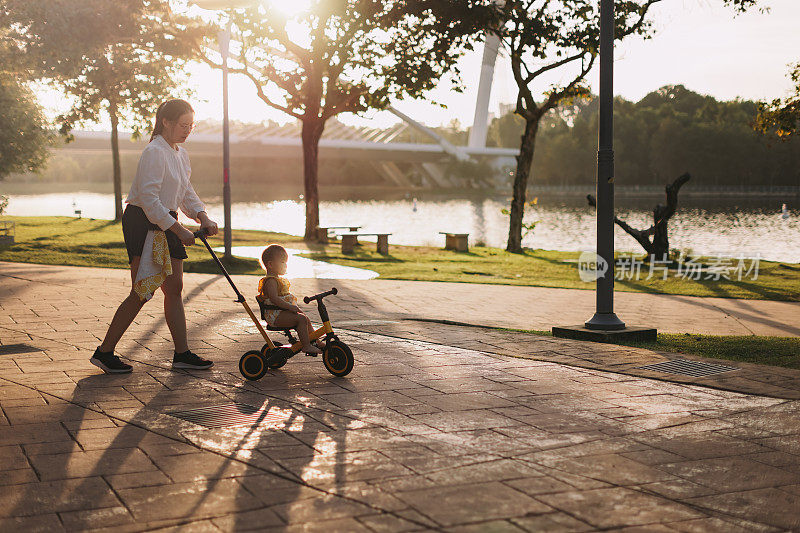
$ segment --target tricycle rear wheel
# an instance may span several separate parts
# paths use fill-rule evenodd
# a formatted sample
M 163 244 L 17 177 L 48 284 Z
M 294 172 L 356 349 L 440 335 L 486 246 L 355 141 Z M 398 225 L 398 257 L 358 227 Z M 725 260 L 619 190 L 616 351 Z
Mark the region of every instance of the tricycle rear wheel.
M 279 359 L 275 362 L 268 363 L 268 367 L 271 369 L 276 369 L 280 368 L 286 364 L 288 358 L 284 357 L 285 358 Z M 268 361 L 270 357 L 272 348 L 270 348 L 269 344 L 265 343 L 262 348 L 262 354 L 265 360 Z M 276 350 L 282 348 L 275 348 Z
M 258 380 L 265 375 L 268 369 L 266 362 L 260 351 L 252 350 L 247 352 L 240 358 L 239 365 L 240 372 L 247 380 Z

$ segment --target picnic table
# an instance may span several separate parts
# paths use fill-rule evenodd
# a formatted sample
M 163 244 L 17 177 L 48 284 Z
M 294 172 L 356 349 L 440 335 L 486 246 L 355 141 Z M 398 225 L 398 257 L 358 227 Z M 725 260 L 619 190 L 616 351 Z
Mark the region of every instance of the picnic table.
M 357 243 L 357 236 L 377 236 L 377 252 L 384 255 L 388 255 L 389 246 L 388 245 L 388 237 L 392 233 L 376 233 L 354 232 L 345 232 L 340 234 L 342 241 L 342 253 L 344 254 L 353 253 L 354 247 Z
M 330 236 L 330 230 L 346 230 L 350 232 L 356 232 L 363 226 L 317 226 L 316 230 L 317 232 L 317 240 L 323 243 L 327 243 Z
M 446 237 L 445 249 L 453 250 L 461 252 L 468 252 L 468 233 L 439 232 L 441 234 L 445 235 Z

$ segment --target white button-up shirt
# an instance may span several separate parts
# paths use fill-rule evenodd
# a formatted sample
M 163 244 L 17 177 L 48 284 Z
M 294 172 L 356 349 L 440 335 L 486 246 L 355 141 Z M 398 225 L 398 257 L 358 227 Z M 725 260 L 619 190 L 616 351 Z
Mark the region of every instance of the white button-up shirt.
M 150 221 L 166 231 L 177 221 L 168 213 L 179 208 L 190 218 L 196 220 L 199 212 L 205 211 L 205 207 L 190 183 L 191 168 L 187 151 L 182 146 L 175 150 L 161 135 L 157 135 L 147 146 L 140 157 L 136 175 L 126 201 L 130 204 L 141 207 Z

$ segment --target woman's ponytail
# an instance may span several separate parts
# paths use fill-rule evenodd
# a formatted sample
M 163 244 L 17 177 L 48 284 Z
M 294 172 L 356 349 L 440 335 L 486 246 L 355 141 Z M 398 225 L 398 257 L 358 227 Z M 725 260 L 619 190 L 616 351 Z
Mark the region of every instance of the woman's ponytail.
M 181 99 L 171 99 L 160 104 L 157 110 L 153 129 L 150 140 L 152 142 L 156 136 L 161 134 L 163 130 L 163 120 L 176 121 L 183 115 L 187 113 L 193 113 L 194 111 L 190 104 L 186 101 Z

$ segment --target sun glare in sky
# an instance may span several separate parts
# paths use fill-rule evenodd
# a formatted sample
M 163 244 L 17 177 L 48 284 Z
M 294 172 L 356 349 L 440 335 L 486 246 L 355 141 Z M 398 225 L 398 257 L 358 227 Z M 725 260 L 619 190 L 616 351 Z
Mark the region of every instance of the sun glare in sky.
M 632 39 L 616 45 L 614 93 L 634 101 L 666 84 L 684 84 L 688 89 L 724 100 L 737 98 L 758 100 L 785 97 L 793 86 L 787 76 L 789 64 L 800 61 L 800 33 L 795 29 L 800 16 L 800 0 L 765 0 L 763 6 L 772 9 L 767 13 L 752 11 L 738 17 L 719 0 L 671 0 L 655 4 L 652 10 L 655 32 L 651 39 Z M 480 46 L 459 61 L 465 88 L 463 93 L 452 92 L 446 79 L 424 99 L 394 102 L 397 109 L 429 125 L 436 126 L 458 120 L 462 126 L 471 125 L 475 106 L 482 51 Z M 192 100 L 197 120 L 222 120 L 221 73 L 200 63 L 190 66 L 187 84 L 196 92 Z M 292 120 L 286 115 L 265 105 L 257 96 L 252 82 L 239 76 L 230 76 L 230 115 L 232 120 L 255 123 L 271 120 L 283 123 Z M 500 56 L 496 67 L 489 111 L 496 114 L 501 106 L 515 101 L 516 89 L 507 57 Z M 370 112 L 363 116 L 342 115 L 341 120 L 353 126 L 386 127 L 398 121 L 389 112 Z M 67 99 L 52 90 L 36 89 L 50 117 L 65 111 Z M 268 2 L 288 15 L 310 8 L 311 0 L 260 0 Z M 598 74 L 596 67 L 586 78 L 596 93 Z M 555 77 L 534 88 L 540 94 L 551 84 L 565 80 Z M 87 129 L 109 129 L 109 124 L 88 125 Z
M 308 11 L 311 5 L 311 0 L 262 0 L 263 3 L 268 4 L 272 7 L 284 13 L 285 15 L 290 16 Z

